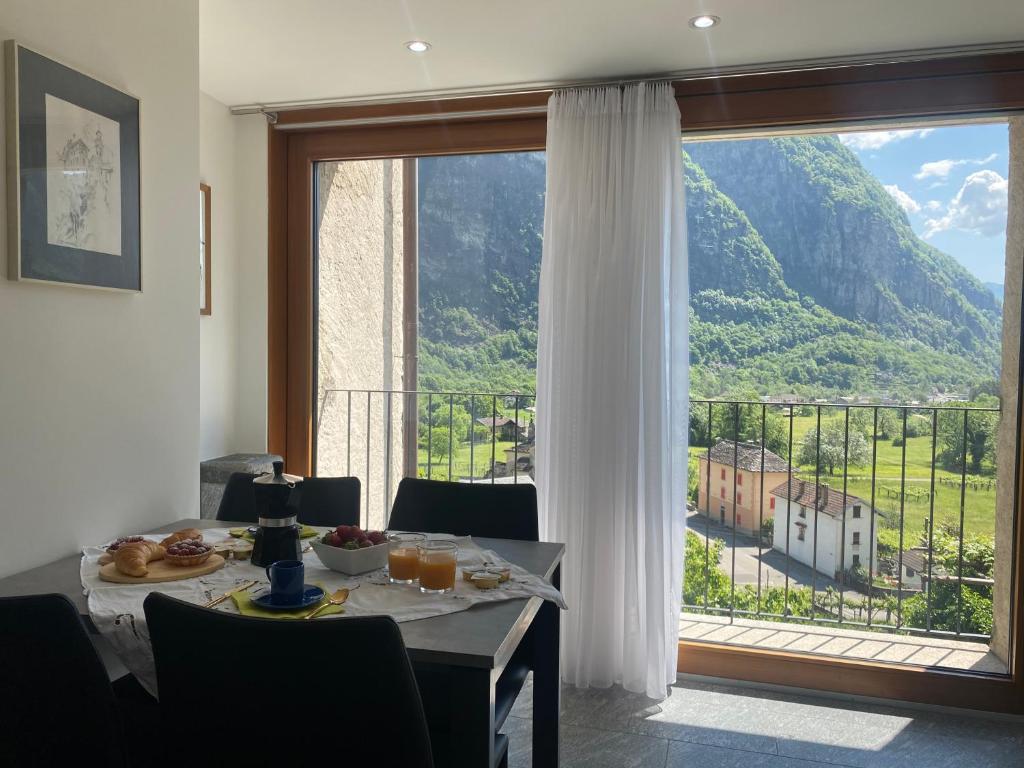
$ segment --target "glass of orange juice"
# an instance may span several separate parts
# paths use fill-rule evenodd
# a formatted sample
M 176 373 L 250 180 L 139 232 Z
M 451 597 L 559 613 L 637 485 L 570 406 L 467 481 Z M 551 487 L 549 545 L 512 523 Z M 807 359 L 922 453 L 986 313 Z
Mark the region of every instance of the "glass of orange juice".
M 421 593 L 444 593 L 452 591 L 455 585 L 457 553 L 458 549 L 457 544 L 451 541 L 443 540 L 422 541 L 418 546 L 419 558 L 419 580 Z
M 419 576 L 419 554 L 417 546 L 425 541 L 425 535 L 416 533 L 396 533 L 388 535 L 388 565 L 390 582 L 398 584 L 414 584 Z

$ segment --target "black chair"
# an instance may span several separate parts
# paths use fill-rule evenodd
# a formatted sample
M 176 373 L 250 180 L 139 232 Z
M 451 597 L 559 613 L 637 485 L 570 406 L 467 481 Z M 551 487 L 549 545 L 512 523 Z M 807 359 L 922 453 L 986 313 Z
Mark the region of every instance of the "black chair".
M 254 524 L 258 522 L 253 481 L 255 475 L 248 473 L 233 473 L 226 484 L 217 512 L 216 519 L 220 521 L 229 521 Z
M 338 477 L 332 478 L 312 477 L 305 479 L 298 489 L 299 493 L 298 510 L 298 522 L 306 525 L 319 526 L 358 525 L 360 521 L 360 509 L 361 487 L 359 479 L 355 477 Z
M 531 484 L 458 483 L 405 477 L 399 484 L 388 527 L 392 530 L 422 531 L 530 541 L 539 541 L 536 487 Z
M 243 617 L 209 610 L 152 592 L 143 603 L 155 659 L 161 712 L 168 733 L 195 734 L 198 715 L 214 713 L 218 733 L 231 735 L 230 762 L 248 765 L 322 765 L 326 755 L 343 764 L 432 767 L 430 740 L 418 688 L 397 624 L 387 616 L 343 618 L 304 622 Z M 230 706 L 220 707 L 210 681 L 224 680 L 225 669 L 239 672 L 230 680 Z M 201 741 L 186 737 L 182 746 L 204 748 Z
M 57 594 L 0 598 L 0 766 L 44 766 L 81 764 L 83 758 L 96 765 L 123 766 L 127 764 L 125 735 L 118 703 L 104 667 L 89 638 L 76 609 L 67 597 Z
M 517 484 L 463 483 L 407 478 L 400 481 L 389 523 L 389 529 L 535 541 L 539 539 L 538 509 L 535 485 L 525 483 Z M 500 675 L 495 689 L 495 728 L 501 729 L 532 668 L 532 637 L 528 634 L 522 641 Z M 431 691 L 431 698 L 446 685 L 444 678 L 433 671 L 417 670 L 420 685 Z M 443 721 L 451 716 L 447 713 L 430 713 L 431 721 Z M 499 733 L 502 752 L 507 749 L 507 740 Z

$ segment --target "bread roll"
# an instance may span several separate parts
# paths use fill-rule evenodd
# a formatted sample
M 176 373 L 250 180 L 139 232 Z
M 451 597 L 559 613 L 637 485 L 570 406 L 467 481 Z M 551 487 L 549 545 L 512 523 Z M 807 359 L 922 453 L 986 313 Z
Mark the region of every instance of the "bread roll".
M 202 541 L 202 533 L 199 529 L 193 528 L 189 528 L 175 532 L 160 542 L 160 546 L 167 548 L 176 542 L 188 539 L 193 539 L 198 541 Z

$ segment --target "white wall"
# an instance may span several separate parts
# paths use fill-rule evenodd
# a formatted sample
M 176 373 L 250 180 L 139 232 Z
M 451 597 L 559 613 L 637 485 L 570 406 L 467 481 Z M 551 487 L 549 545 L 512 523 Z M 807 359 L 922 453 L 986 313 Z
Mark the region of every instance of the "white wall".
M 0 37 L 16 39 L 71 66 L 119 86 L 141 98 L 142 236 L 144 294 L 132 294 L 0 281 L 0 577 L 73 553 L 78 547 L 180 518 L 198 515 L 199 353 L 196 269 L 198 142 L 198 17 L 196 0 L 176 0 L 172 3 L 132 0 L 4 0 L 0 17 Z M 0 215 L 0 243 L 6 243 L 6 220 Z
M 816 535 L 814 508 L 806 506 L 806 517 L 800 517 L 801 504 L 789 501 L 790 506 L 789 513 L 789 539 L 788 544 L 790 557 L 812 568 L 815 563 L 819 572 L 831 578 L 839 571 L 842 565 L 849 570 L 853 565 L 853 555 L 858 555 L 865 570 L 873 563 L 877 572 L 877 551 L 871 536 L 871 518 L 867 504 L 861 504 L 861 517 L 853 518 L 853 503 L 846 507 L 846 542 L 844 559 L 840 559 L 840 550 L 843 531 L 842 519 L 822 512 L 818 512 L 817 521 L 818 529 Z M 773 549 L 785 554 L 787 545 L 786 535 L 787 503 L 785 497 L 772 495 L 776 499 Z M 798 540 L 799 529 L 797 523 L 806 524 L 805 540 Z M 852 543 L 854 532 L 860 532 L 860 544 L 855 547 Z M 879 522 L 876 517 L 874 533 L 876 541 Z
M 204 93 L 199 93 L 200 179 L 211 186 L 212 314 L 200 317 L 200 429 L 199 458 L 203 460 L 235 452 L 263 452 L 266 447 L 266 303 L 267 173 L 266 120 L 259 115 L 232 116 L 226 106 Z
M 238 231 L 236 240 L 239 251 L 238 272 L 235 276 L 238 291 L 237 374 L 234 444 L 235 450 L 262 451 L 266 449 L 267 425 L 267 325 L 268 173 L 267 119 L 260 115 L 233 116 L 235 128 L 236 200 L 235 209 Z
M 200 180 L 211 187 L 211 315 L 199 317 L 200 357 L 200 416 L 199 459 L 203 460 L 231 452 L 234 442 L 237 371 L 238 292 L 237 287 L 238 259 L 235 204 L 236 196 L 233 119 L 227 107 L 201 92 L 199 98 Z

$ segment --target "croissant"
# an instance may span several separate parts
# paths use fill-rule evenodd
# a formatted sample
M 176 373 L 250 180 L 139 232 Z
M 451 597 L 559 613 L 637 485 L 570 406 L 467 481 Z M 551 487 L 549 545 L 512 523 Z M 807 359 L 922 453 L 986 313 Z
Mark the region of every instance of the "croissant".
M 188 528 L 175 532 L 160 542 L 160 546 L 167 548 L 179 541 L 187 539 L 202 540 L 202 533 L 199 529 L 193 528 Z
M 162 559 L 165 554 L 165 549 L 162 545 L 147 541 L 143 541 L 125 545 L 119 548 L 114 554 L 114 562 L 117 570 L 129 576 L 142 577 L 148 574 L 147 564 L 152 561 Z

